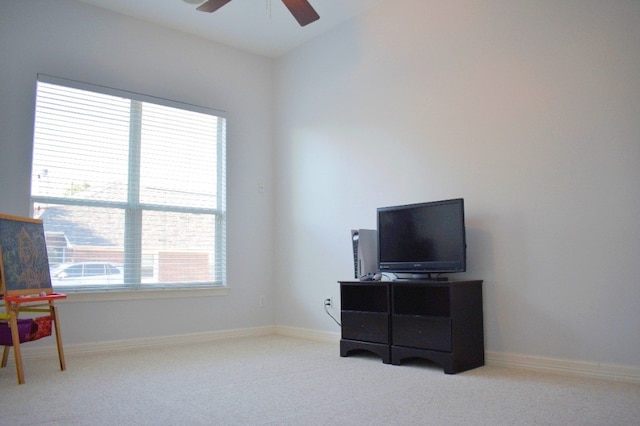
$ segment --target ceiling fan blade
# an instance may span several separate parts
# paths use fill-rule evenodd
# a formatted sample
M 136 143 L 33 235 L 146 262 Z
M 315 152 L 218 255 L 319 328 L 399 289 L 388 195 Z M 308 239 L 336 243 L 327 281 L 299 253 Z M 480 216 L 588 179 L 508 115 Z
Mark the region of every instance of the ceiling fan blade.
M 197 8 L 198 11 L 207 12 L 211 13 L 217 10 L 232 0 L 208 0 Z
M 301 26 L 307 25 L 319 19 L 319 15 L 318 14 L 307 0 L 281 0 Z

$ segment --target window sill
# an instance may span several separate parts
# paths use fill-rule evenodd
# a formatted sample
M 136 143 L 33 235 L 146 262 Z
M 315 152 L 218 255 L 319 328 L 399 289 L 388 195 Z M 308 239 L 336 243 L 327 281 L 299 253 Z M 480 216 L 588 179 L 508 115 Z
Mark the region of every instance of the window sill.
M 66 293 L 60 288 L 60 292 L 66 294 L 67 298 L 58 303 L 90 302 L 117 301 L 145 300 L 158 299 L 192 298 L 198 297 L 224 296 L 229 293 L 229 287 L 215 287 L 213 288 L 196 288 L 133 290 L 94 291 L 80 292 L 70 292 Z

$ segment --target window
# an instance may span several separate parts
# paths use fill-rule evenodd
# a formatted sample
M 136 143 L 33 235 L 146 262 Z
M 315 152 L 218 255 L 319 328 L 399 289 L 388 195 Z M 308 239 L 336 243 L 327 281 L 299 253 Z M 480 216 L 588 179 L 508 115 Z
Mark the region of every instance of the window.
M 77 290 L 205 287 L 226 286 L 226 222 L 225 117 L 218 111 L 94 85 L 39 75 L 36 100 L 31 194 L 34 216 L 43 220 L 54 289 Z

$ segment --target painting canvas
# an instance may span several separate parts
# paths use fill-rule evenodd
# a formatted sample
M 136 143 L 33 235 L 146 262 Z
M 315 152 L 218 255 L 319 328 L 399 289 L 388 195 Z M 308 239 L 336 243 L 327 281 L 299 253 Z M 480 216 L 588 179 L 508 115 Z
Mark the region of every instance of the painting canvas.
M 0 295 L 11 295 L 36 294 L 44 292 L 48 294 L 52 293 L 51 280 L 43 225 L 41 220 L 23 217 L 4 215 L 0 215 Z

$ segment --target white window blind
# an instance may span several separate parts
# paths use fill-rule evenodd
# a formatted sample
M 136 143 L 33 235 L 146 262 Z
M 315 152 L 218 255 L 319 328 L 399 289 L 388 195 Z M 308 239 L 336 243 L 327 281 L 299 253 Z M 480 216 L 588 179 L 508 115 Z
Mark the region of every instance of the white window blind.
M 225 117 L 218 111 L 94 85 L 39 75 L 36 100 L 31 198 L 35 216 L 43 220 L 54 288 L 73 290 L 226 286 Z

